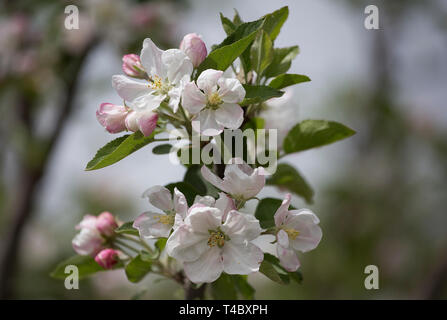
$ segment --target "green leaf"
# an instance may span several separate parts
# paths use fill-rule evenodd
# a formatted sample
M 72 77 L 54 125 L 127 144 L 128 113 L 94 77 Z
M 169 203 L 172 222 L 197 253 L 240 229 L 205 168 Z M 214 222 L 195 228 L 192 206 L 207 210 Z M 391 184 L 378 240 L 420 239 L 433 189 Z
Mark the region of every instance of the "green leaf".
M 160 144 L 152 149 L 152 152 L 159 155 L 166 154 L 170 153 L 172 149 L 172 145 L 170 144 Z
M 75 255 L 65 260 L 57 265 L 55 269 L 51 272 L 50 276 L 57 279 L 64 279 L 69 275 L 65 273 L 66 266 L 70 265 L 74 265 L 78 267 L 79 279 L 81 279 L 87 276 L 95 273 L 101 271 L 106 270 L 100 266 L 92 257 L 88 256 Z
M 245 98 L 239 105 L 244 106 L 251 104 L 259 103 L 267 100 L 271 98 L 283 96 L 284 92 L 273 88 L 268 86 L 258 85 L 243 85 L 246 92 Z
M 197 74 L 199 75 L 203 70 L 210 69 L 222 70 L 224 71 L 232 64 L 235 59 L 239 57 L 252 42 L 256 36 L 256 32 L 252 32 L 252 33 L 245 37 L 235 42 L 228 45 L 222 46 L 210 52 L 204 61 L 199 65 Z
M 260 272 L 273 281 L 278 283 L 281 284 L 286 284 L 288 283 L 286 279 L 280 275 L 273 265 L 273 264 L 266 260 L 264 260 L 261 264 L 259 269 L 259 273 Z
M 163 251 L 165 247 L 167 242 L 167 238 L 160 238 L 155 242 L 155 247 L 160 251 L 158 252 L 162 252 Z
M 280 32 L 281 28 L 287 19 L 289 14 L 289 11 L 287 6 L 286 6 L 277 10 L 272 13 L 265 16 L 265 22 L 263 28 L 269 35 L 272 41 L 276 39 L 276 38 Z
M 220 17 L 223 28 L 226 34 L 229 35 L 235 31 L 236 27 L 236 26 L 231 20 L 226 17 L 221 13 L 220 12 Z
M 242 296 L 245 299 L 250 300 L 254 299 L 255 289 L 249 284 L 247 280 L 247 276 L 243 275 L 231 275 L 231 278 L 238 291 Z
M 127 234 L 139 236 L 139 234 L 138 230 L 133 227 L 133 221 L 128 222 L 124 223 L 121 226 L 115 229 L 115 233 L 120 234 Z
M 126 275 L 129 281 L 135 283 L 141 281 L 146 275 L 148 273 L 151 271 L 152 262 L 151 261 L 147 259 L 143 260 L 140 254 L 135 257 L 126 265 L 125 270 Z
M 216 281 L 211 284 L 211 292 L 214 299 L 219 300 L 236 300 L 237 298 L 237 292 L 234 284 L 230 276 L 231 275 L 225 274 L 227 273 L 222 273 L 220 277 Z
M 235 9 L 234 8 L 235 13 L 233 19 L 233 23 L 236 27 L 242 24 L 243 22 L 237 10 Z
M 269 86 L 274 88 L 276 89 L 280 89 L 293 85 L 300 83 L 305 82 L 311 81 L 310 78 L 304 75 L 294 74 L 281 74 L 272 80 L 269 84 Z
M 293 166 L 286 164 L 278 164 L 276 172 L 269 178 L 268 178 L 266 182 L 268 185 L 272 185 L 287 189 L 292 192 L 305 199 L 307 203 L 311 204 L 313 202 L 313 198 L 314 192 L 310 186 L 307 182 L 301 175 Z
M 262 228 L 269 228 L 275 226 L 274 218 L 274 214 L 281 204 L 283 200 L 272 198 L 265 198 L 260 200 L 256 208 L 255 212 L 255 216 L 259 221 Z
M 293 127 L 284 140 L 284 151 L 287 153 L 292 153 L 326 145 L 344 139 L 353 135 L 355 131 L 339 123 L 333 121 L 319 120 L 305 120 Z
M 190 207 L 193 203 L 195 198 L 198 195 L 204 196 L 206 194 L 202 192 L 201 192 L 195 188 L 195 187 L 190 184 L 186 182 L 179 182 L 175 183 L 172 183 L 165 186 L 165 187 L 173 193 L 174 189 L 175 188 L 176 188 L 184 194 Z
M 269 67 L 265 70 L 264 75 L 268 78 L 274 77 L 287 72 L 291 66 L 291 62 L 296 56 L 299 52 L 299 46 L 291 46 L 293 47 L 276 48 L 274 49 L 273 60 Z
M 273 59 L 273 46 L 272 42 L 270 38 L 266 32 L 262 30 L 258 34 L 256 38 L 251 47 L 251 64 L 253 68 L 260 77 L 264 70 L 269 66 Z
M 270 262 L 275 268 L 278 272 L 282 279 L 286 281 L 286 282 L 290 282 L 290 279 L 294 281 L 299 284 L 301 284 L 303 279 L 303 277 L 300 271 L 290 272 L 288 272 L 285 268 L 281 266 L 279 259 L 271 254 L 265 253 L 264 256 L 264 260 Z
M 202 194 L 206 194 L 207 192 L 207 187 L 202 177 L 200 170 L 201 166 L 199 165 L 193 165 L 189 166 L 185 174 L 183 181 L 190 184 L 197 189 L 197 191 L 201 193 Z
M 100 149 L 98 151 L 95 156 L 87 165 L 86 169 L 87 171 L 99 169 L 113 164 L 119 161 L 134 152 L 146 145 L 154 140 L 155 130 L 150 136 L 146 137 L 140 132 L 137 132 L 130 135 L 126 135 L 116 139 L 110 142 Z

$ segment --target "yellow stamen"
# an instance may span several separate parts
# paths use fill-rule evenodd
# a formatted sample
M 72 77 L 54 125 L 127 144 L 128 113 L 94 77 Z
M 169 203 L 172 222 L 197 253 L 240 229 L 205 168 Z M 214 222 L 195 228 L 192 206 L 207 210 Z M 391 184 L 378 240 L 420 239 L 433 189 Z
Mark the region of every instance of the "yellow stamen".
M 219 92 L 215 92 L 208 96 L 208 104 L 211 106 L 217 106 L 221 104 L 223 102 L 221 98 L 218 93 Z
M 154 90 L 158 89 L 162 89 L 163 83 L 161 78 L 156 75 L 150 79 L 150 83 L 149 83 L 148 87 L 154 89 Z
M 287 233 L 289 238 L 293 240 L 297 239 L 296 238 L 300 233 L 300 232 L 294 229 L 290 229 L 284 228 L 283 230 Z
M 154 217 L 159 220 L 160 223 L 167 225 L 173 225 L 175 220 L 175 216 L 170 214 L 168 215 L 158 215 Z
M 223 247 L 223 246 L 225 242 L 225 234 L 221 231 L 210 231 L 210 236 L 207 243 L 209 247 L 213 247 L 217 245 L 219 247 Z

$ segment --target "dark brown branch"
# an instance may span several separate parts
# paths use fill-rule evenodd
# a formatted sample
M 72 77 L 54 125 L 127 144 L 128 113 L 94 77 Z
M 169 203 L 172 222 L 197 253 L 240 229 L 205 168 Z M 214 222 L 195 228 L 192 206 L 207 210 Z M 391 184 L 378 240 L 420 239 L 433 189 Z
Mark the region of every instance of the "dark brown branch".
M 12 221 L 10 224 L 9 232 L 4 242 L 4 246 L 0 263 L 0 299 L 7 299 L 13 298 L 14 273 L 16 269 L 18 252 L 23 232 L 26 225 L 32 215 L 34 205 L 36 201 L 36 195 L 37 187 L 47 172 L 49 161 L 61 136 L 63 129 L 73 110 L 74 99 L 78 89 L 80 75 L 86 58 L 98 41 L 94 39 L 79 56 L 75 57 L 67 55 L 68 63 L 72 63 L 63 76 L 66 84 L 66 92 L 64 96 L 61 110 L 57 117 L 53 131 L 46 142 L 45 150 L 43 150 L 43 158 L 37 165 L 31 166 L 29 159 L 24 159 L 20 165 L 19 182 L 20 192 L 15 193 L 18 195 L 11 213 Z M 31 140 L 32 129 L 31 124 L 28 123 L 28 129 Z M 30 110 L 32 106 L 29 102 L 24 108 Z

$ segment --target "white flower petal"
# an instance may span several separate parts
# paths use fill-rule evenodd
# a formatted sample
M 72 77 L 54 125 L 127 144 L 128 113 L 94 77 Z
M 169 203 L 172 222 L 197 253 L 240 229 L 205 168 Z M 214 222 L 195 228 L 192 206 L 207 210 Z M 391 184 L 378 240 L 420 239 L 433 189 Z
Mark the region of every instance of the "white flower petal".
M 277 240 L 279 245 L 285 248 L 289 248 L 289 239 L 288 235 L 285 231 L 281 229 L 277 234 Z
M 223 184 L 224 184 L 226 190 L 231 194 L 238 197 L 242 197 L 245 199 L 249 199 L 257 195 L 265 185 L 265 177 L 258 168 L 254 170 L 252 174 L 248 175 L 242 171 L 240 165 L 227 165 L 225 172 L 224 180 Z
M 159 237 L 168 237 L 172 228 L 172 225 L 165 224 L 161 223 L 159 217 L 165 215 L 164 213 L 149 212 L 145 212 L 138 217 L 133 223 L 133 227 L 139 230 L 140 236 L 147 239 Z
M 228 190 L 226 190 L 222 179 L 213 173 L 210 169 L 205 166 L 202 166 L 201 171 L 203 178 L 216 187 L 223 191 L 228 192 L 230 191 Z
M 194 209 L 190 210 L 189 214 L 186 219 L 186 222 L 190 225 L 192 229 L 195 233 L 199 233 L 207 235 L 209 234 L 209 230 L 215 230 L 222 225 L 222 213 L 219 209 L 210 207 L 195 207 Z
M 254 217 L 255 216 L 243 214 L 234 210 L 233 210 L 228 213 L 227 218 L 225 222 L 222 227 L 222 231 L 229 236 L 232 242 L 230 243 L 241 243 L 252 240 L 256 238 L 261 234 L 262 230 L 260 227 L 259 221 Z
M 219 197 L 215 202 L 215 207 L 219 209 L 223 212 L 223 220 L 225 221 L 227 218 L 227 214 L 232 210 L 236 210 L 236 207 L 233 199 L 232 199 L 224 193 L 220 191 L 219 196 Z
M 289 215 L 289 211 L 288 210 L 291 200 L 291 196 L 290 194 L 286 194 L 285 199 L 283 200 L 281 205 L 277 210 L 274 215 L 275 224 L 278 228 L 279 227 L 287 222 L 286 221 Z
M 191 61 L 184 52 L 179 49 L 170 49 L 163 52 L 161 58 L 162 64 L 166 67 L 167 73 L 167 77 L 170 83 L 179 84 L 181 80 L 185 75 L 190 76 L 193 70 L 193 66 Z
M 227 128 L 234 129 L 238 129 L 241 125 L 244 119 L 243 114 L 243 109 L 239 105 L 231 103 L 223 103 L 215 112 L 215 116 L 217 123 L 218 123 Z
M 205 206 L 212 207 L 214 206 L 216 201 L 213 197 L 209 196 L 203 196 L 197 195 L 194 200 L 194 204 L 201 204 Z M 216 205 L 216 207 L 220 208 Z
M 204 108 L 206 104 L 206 97 L 193 82 L 190 82 L 185 85 L 182 95 L 182 105 L 188 112 L 192 114 L 196 114 L 200 112 Z
M 188 206 L 187 201 L 183 193 L 181 192 L 176 188 L 174 188 L 174 195 L 173 199 L 174 209 L 177 214 L 184 218 L 186 217 L 188 209 Z
M 166 248 L 168 255 L 172 257 L 181 261 L 192 261 L 196 260 L 205 252 L 209 249 L 207 242 L 208 235 L 202 235 L 194 233 L 188 225 L 183 224 L 176 229 L 170 236 L 167 241 Z
M 290 240 L 291 245 L 294 249 L 299 251 L 306 252 L 315 249 L 318 245 L 322 238 L 322 230 L 318 225 L 319 221 L 318 217 L 311 211 L 307 209 L 296 210 L 290 211 L 291 215 L 287 222 L 287 226 L 290 227 L 299 232 L 299 234 L 294 240 Z
M 123 75 L 112 75 L 112 85 L 120 97 L 126 101 L 132 101 L 142 96 L 148 95 L 152 90 L 147 85 L 147 83 L 137 81 L 129 78 Z
M 185 262 L 184 265 L 185 274 L 191 281 L 195 283 L 212 282 L 218 279 L 224 269 L 222 259 L 221 253 L 221 249 L 216 246 L 206 251 L 200 258 L 195 261 L 191 262 Z
M 300 263 L 296 254 L 292 249 L 287 249 L 279 245 L 277 245 L 277 255 L 280 261 L 280 263 L 287 271 L 292 272 L 296 271 L 299 267 Z
M 239 80 L 234 78 L 223 78 L 223 77 L 218 80 L 219 89 L 218 92 L 224 102 L 229 103 L 240 103 L 244 99 L 246 92 Z
M 261 249 L 249 242 L 241 244 L 234 244 L 231 240 L 226 242 L 223 248 L 223 255 L 224 271 L 229 274 L 249 274 L 258 271 L 261 263 L 263 261 L 264 255 Z
M 169 211 L 174 209 L 171 192 L 166 188 L 162 186 L 153 186 L 145 191 L 142 196 L 148 198 L 150 203 L 154 206 L 164 211 Z
M 223 72 L 223 71 L 211 69 L 207 69 L 200 74 L 197 80 L 197 86 L 202 90 L 208 95 L 217 90 L 217 85 L 218 79 L 222 76 Z
M 159 49 L 153 42 L 150 38 L 146 38 L 143 43 L 143 48 L 140 55 L 141 62 L 145 70 L 148 74 L 152 76 L 156 75 L 164 80 L 167 76 L 167 72 L 162 62 L 162 58 L 163 50 Z
M 192 126 L 195 131 L 207 136 L 215 136 L 219 134 L 224 130 L 224 126 L 216 122 L 215 114 L 215 110 L 206 109 L 202 109 L 199 113 L 196 118 L 193 119 Z

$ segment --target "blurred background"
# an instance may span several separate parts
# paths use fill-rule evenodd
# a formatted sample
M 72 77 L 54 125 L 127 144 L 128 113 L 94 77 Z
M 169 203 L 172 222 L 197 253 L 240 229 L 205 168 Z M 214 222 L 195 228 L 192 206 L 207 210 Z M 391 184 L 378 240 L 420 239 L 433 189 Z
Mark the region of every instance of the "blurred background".
M 153 155 L 150 148 L 145 148 L 113 166 L 93 172 L 84 172 L 85 166 L 99 148 L 113 138 L 96 122 L 95 111 L 101 102 L 120 103 L 111 86 L 111 75 L 121 73 L 122 54 L 140 52 L 143 38 L 150 37 L 163 49 L 177 47 L 184 34 L 194 32 L 202 35 L 209 49 L 225 37 L 219 18 L 219 12 L 232 18 L 235 7 L 246 22 L 287 5 L 291 13 L 276 42 L 276 46 L 300 45 L 300 53 L 292 65 L 291 72 L 308 75 L 313 81 L 294 87 L 292 103 L 298 112 L 296 122 L 309 118 L 339 121 L 358 131 L 354 137 L 330 146 L 284 157 L 284 161 L 297 167 L 315 189 L 315 204 L 309 207 L 320 217 L 324 240 L 317 249 L 300 257 L 304 279 L 302 285 L 279 286 L 260 275 L 249 276 L 249 280 L 257 290 L 257 299 L 378 299 L 447 298 L 447 2 L 440 0 L 351 1 L 307 0 L 281 1 L 254 0 L 238 1 L 181 0 L 161 1 L 102 0 L 58 1 L 4 0 L 0 5 L 0 297 L 24 299 L 129 299 L 137 294 L 144 299 L 182 299 L 182 291 L 175 283 L 150 276 L 138 284 L 128 283 L 122 271 L 103 272 L 80 282 L 80 290 L 66 290 L 62 282 L 48 276 L 58 262 L 72 255 L 71 240 L 75 234 L 74 226 L 85 213 L 97 214 L 107 209 L 126 222 L 146 210 L 149 204 L 139 196 L 147 187 L 182 180 L 184 169 L 169 162 L 167 156 Z M 80 15 L 79 30 L 65 30 L 64 25 L 64 7 L 70 4 L 78 5 Z M 378 265 L 380 273 L 380 290 L 366 290 L 364 268 L 369 264 Z M 373 3 L 379 7 L 380 30 L 364 29 L 365 7 Z M 268 186 L 260 196 L 284 196 L 278 191 Z M 308 206 L 297 197 L 292 203 L 299 208 Z

